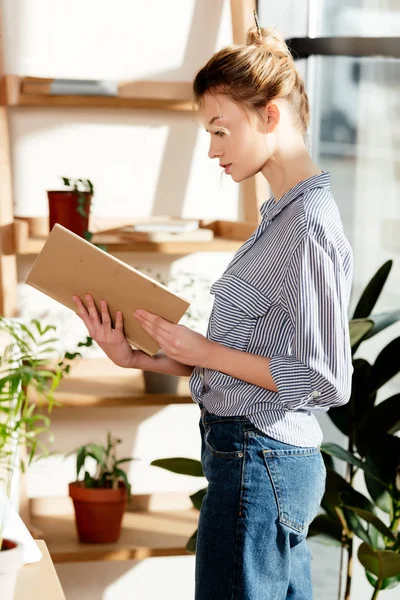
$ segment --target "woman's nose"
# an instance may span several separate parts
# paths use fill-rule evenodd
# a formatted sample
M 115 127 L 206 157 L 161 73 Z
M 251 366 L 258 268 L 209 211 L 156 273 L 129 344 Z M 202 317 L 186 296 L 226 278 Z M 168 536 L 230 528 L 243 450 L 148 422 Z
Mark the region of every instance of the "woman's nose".
M 208 155 L 209 158 L 215 158 L 222 155 L 222 150 L 219 148 L 211 141 L 210 144 Z

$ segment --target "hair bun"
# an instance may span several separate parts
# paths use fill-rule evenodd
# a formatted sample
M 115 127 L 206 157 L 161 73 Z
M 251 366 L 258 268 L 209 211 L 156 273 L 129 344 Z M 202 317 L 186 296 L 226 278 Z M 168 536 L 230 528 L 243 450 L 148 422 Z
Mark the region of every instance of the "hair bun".
M 292 57 L 289 49 L 282 35 L 274 28 L 260 28 L 261 36 L 256 26 L 252 26 L 248 31 L 246 41 L 246 45 L 253 45 L 261 47 L 279 57 Z

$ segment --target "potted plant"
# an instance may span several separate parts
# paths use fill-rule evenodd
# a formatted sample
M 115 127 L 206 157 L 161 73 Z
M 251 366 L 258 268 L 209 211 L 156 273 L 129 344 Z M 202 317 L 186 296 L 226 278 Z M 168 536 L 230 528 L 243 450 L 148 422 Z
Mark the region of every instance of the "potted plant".
M 135 459 L 131 458 L 116 459 L 116 445 L 121 443 L 121 439 L 113 438 L 108 431 L 106 445 L 91 443 L 82 446 L 70 452 L 67 456 L 76 452 L 76 481 L 69 483 L 69 495 L 73 502 L 78 536 L 81 542 L 88 543 L 114 543 L 120 538 L 122 520 L 127 504 L 127 500 L 131 498 L 131 488 L 126 473 L 121 469 L 121 465 Z M 88 458 L 94 459 L 96 465 L 96 471 L 94 475 L 90 475 L 86 469 L 85 464 Z M 81 472 L 83 472 L 83 478 L 79 480 Z
M 326 492 L 321 505 L 324 511 L 310 526 L 310 535 L 323 535 L 325 541 L 340 545 L 348 557 L 344 596 L 345 600 L 351 598 L 352 568 L 355 536 L 362 542 L 358 549 L 357 558 L 365 569 L 366 576 L 372 587 L 371 599 L 375 600 L 381 591 L 400 585 L 400 439 L 398 435 L 400 428 L 400 392 L 376 403 L 378 390 L 400 372 L 400 337 L 395 337 L 380 351 L 373 364 L 360 357 L 353 357 L 352 392 L 350 400 L 346 405 L 331 409 L 328 414 L 335 425 L 347 438 L 346 449 L 331 443 L 322 444 L 327 470 Z M 388 261 L 380 268 L 367 285 L 355 309 L 350 325 L 350 339 L 354 356 L 363 342 L 400 320 L 400 309 L 378 314 L 372 312 L 392 267 L 392 261 Z M 368 496 L 361 493 L 355 489 L 355 476 L 358 471 L 363 476 Z M 344 478 L 336 471 L 334 458 L 347 463 L 347 472 Z
M 188 271 L 180 271 L 164 278 L 159 272 L 154 273 L 150 268 L 136 268 L 155 279 L 172 291 L 188 299 L 191 303 L 179 323 L 201 333 L 208 320 L 211 309 L 211 297 L 209 293 L 212 282 L 208 279 Z M 145 393 L 153 393 L 176 394 L 179 385 L 180 377 L 175 375 L 148 371 L 143 371 Z
M 68 372 L 70 367 L 69 360 L 75 358 L 80 353 L 66 353 L 61 360 L 54 358 L 54 345 L 58 340 L 53 333 L 55 327 L 51 325 L 42 327 L 39 321 L 33 319 L 27 325 L 15 320 L 0 317 L 1 352 L 0 357 L 0 587 L 2 600 L 12 600 L 14 594 L 17 572 L 23 561 L 23 547 L 14 540 L 3 539 L 3 531 L 7 520 L 6 507 L 6 499 L 10 497 L 13 479 L 19 467 L 23 470 L 33 461 L 39 448 L 45 456 L 48 450 L 38 437 L 49 430 L 50 418 L 44 414 L 36 414 L 36 406 L 46 402 L 49 414 L 55 404 L 54 392 L 64 374 Z M 20 447 L 25 443 L 27 459 L 20 458 Z M 35 403 L 31 402 L 27 392 L 33 389 L 36 395 Z
M 361 358 L 353 358 L 352 392 L 350 400 L 346 405 L 331 409 L 328 414 L 340 431 L 348 437 L 347 449 L 332 443 L 323 443 L 321 448 L 327 469 L 327 480 L 326 489 L 321 505 L 323 513 L 317 516 L 310 526 L 308 536 L 320 536 L 321 540 L 342 547 L 348 554 L 345 600 L 350 600 L 351 587 L 354 535 L 362 541 L 357 556 L 373 589 L 370 600 L 375 600 L 381 590 L 392 588 L 400 584 L 400 439 L 397 434 L 400 429 L 400 396 L 399 392 L 376 405 L 377 391 L 400 371 L 400 337 L 395 337 L 378 355 L 373 365 Z M 378 271 L 365 288 L 349 323 L 350 339 L 353 357 L 361 343 L 400 320 L 400 310 L 371 315 L 391 269 L 392 261 L 388 261 Z M 202 462 L 182 457 L 153 460 L 151 464 L 175 473 L 203 477 Z M 357 491 L 354 477 L 358 471 L 362 471 L 369 497 Z M 200 510 L 203 499 L 207 492 L 206 486 L 190 497 L 195 508 Z M 347 476 L 343 477 L 336 471 L 333 457 L 348 463 Z M 197 530 L 188 541 L 187 550 L 194 553 L 196 549 Z M 340 581 L 338 595 L 340 600 L 342 586 Z
M 94 194 L 94 187 L 92 183 L 89 179 L 73 179 L 62 177 L 63 184 L 68 189 L 60 191 L 47 191 L 49 206 L 49 229 L 51 231 L 55 223 L 58 223 L 80 236 L 86 238 L 91 237 L 88 230 L 89 217 L 92 198 Z

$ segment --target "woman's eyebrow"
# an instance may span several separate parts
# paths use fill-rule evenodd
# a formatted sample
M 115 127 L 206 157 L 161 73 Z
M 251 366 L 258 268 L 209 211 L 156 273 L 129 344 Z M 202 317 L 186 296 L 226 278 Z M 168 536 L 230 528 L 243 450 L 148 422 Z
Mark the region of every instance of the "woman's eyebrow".
M 223 118 L 222 114 L 221 116 L 215 116 L 210 120 L 209 125 L 213 124 L 215 120 L 222 118 Z

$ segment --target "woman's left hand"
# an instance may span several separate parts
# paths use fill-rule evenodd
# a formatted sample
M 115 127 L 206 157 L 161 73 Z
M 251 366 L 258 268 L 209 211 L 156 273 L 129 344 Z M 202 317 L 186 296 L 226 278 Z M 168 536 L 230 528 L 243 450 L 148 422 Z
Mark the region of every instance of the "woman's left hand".
M 134 316 L 146 332 L 158 343 L 165 354 L 169 357 L 181 363 L 192 366 L 205 367 L 208 360 L 213 342 L 202 335 L 182 325 L 174 324 L 166 320 L 161 317 L 140 309 L 134 312 Z

